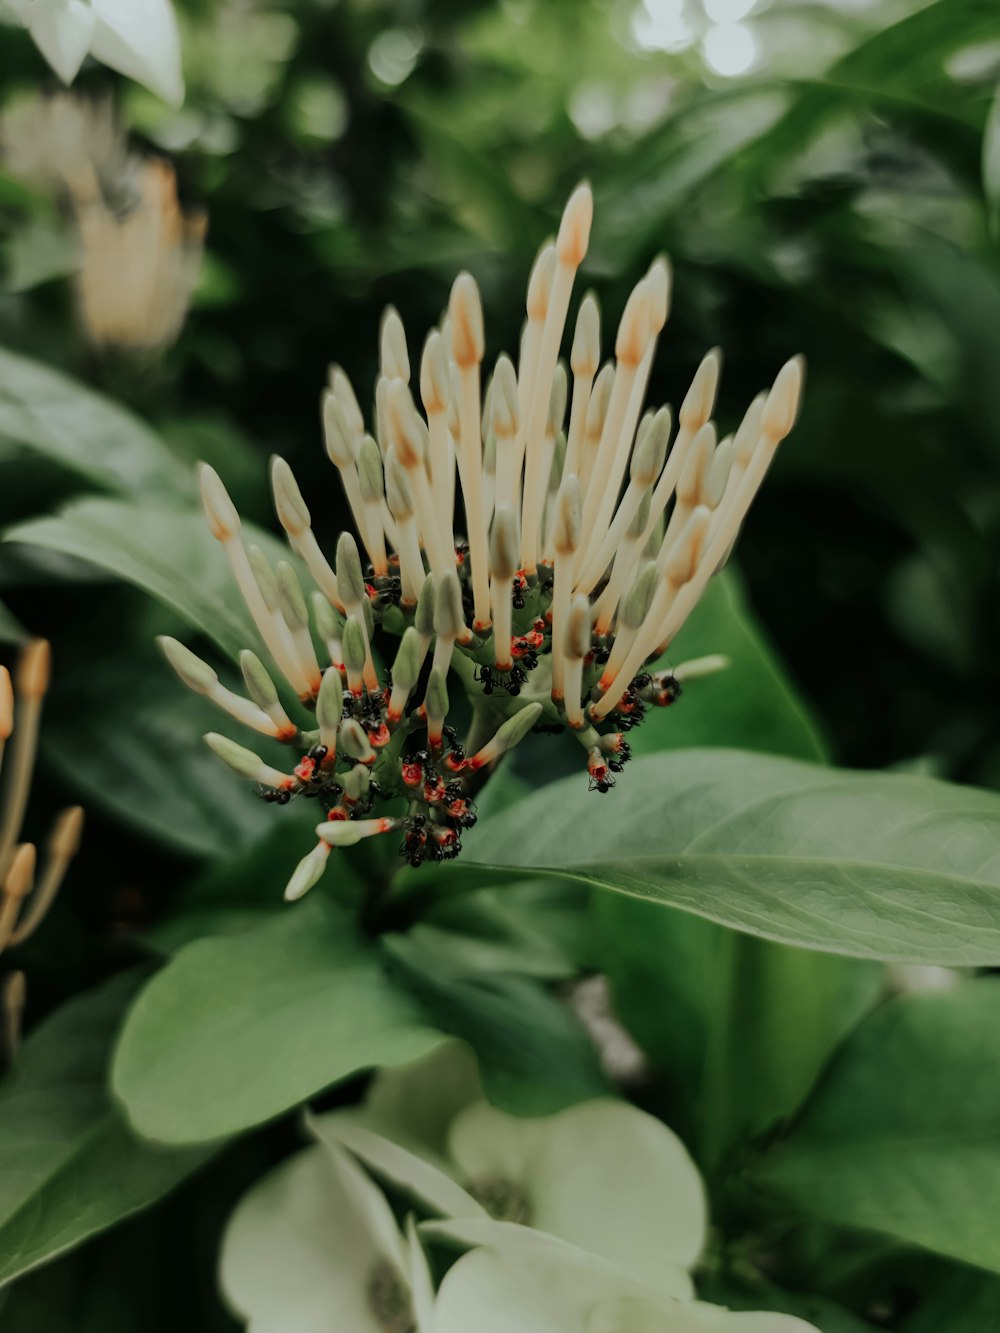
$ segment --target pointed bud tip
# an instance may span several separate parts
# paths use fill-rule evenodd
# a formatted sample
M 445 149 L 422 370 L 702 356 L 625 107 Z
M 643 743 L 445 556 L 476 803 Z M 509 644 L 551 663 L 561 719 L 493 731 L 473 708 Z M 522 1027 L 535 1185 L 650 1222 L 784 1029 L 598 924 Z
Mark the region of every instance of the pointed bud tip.
M 593 216 L 593 195 L 589 183 L 583 182 L 572 193 L 563 212 L 556 243 L 557 254 L 560 262 L 576 268 L 580 265 L 587 251 Z
M 452 288 L 449 304 L 449 316 L 453 358 L 459 367 L 465 367 L 481 363 L 484 353 L 484 337 L 483 314 L 480 293 L 474 278 L 469 272 L 463 272 L 456 278 Z
M 224 542 L 232 539 L 239 533 L 241 524 L 237 510 L 216 470 L 204 462 L 199 462 L 198 472 L 202 502 L 213 535 L 216 539 Z

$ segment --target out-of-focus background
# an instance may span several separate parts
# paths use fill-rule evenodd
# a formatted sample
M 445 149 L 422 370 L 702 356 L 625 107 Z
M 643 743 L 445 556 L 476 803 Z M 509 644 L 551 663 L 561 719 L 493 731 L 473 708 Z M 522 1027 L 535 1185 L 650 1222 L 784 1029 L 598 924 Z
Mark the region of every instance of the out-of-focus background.
M 328 361 L 338 359 L 364 391 L 373 381 L 380 311 L 393 301 L 416 341 L 439 315 L 455 271 L 468 265 L 483 285 L 489 356 L 516 347 L 527 268 L 573 184 L 586 175 L 596 190 L 596 225 L 583 279 L 600 293 L 610 326 L 629 287 L 661 249 L 675 265 L 673 310 L 651 385 L 655 399 L 677 403 L 701 354 L 716 343 L 725 351 L 721 422 L 724 429 L 789 354 L 802 350 L 810 363 L 805 413 L 758 505 L 740 550 L 752 602 L 828 730 L 836 759 L 859 767 L 917 762 L 965 782 L 1000 783 L 997 548 L 1000 532 L 1000 116 L 994 96 L 1000 64 L 1000 14 L 990 1 L 584 0 L 296 0 L 185 0 L 180 4 L 188 95 L 179 110 L 94 65 L 75 87 L 98 98 L 112 88 L 132 147 L 168 157 L 195 242 L 207 218 L 206 246 L 187 320 L 174 344 L 157 353 L 94 348 L 73 305 L 74 210 L 23 161 L 34 93 L 55 81 L 23 33 L 3 29 L 0 86 L 7 145 L 0 192 L 3 240 L 0 342 L 81 376 L 149 417 L 185 456 L 207 456 L 224 467 L 251 514 L 265 516 L 264 461 L 273 450 L 290 457 L 328 532 L 340 526 L 339 490 L 319 444 L 317 401 Z M 39 484 L 4 454 L 3 510 L 37 508 Z M 136 189 L 108 165 L 103 190 Z

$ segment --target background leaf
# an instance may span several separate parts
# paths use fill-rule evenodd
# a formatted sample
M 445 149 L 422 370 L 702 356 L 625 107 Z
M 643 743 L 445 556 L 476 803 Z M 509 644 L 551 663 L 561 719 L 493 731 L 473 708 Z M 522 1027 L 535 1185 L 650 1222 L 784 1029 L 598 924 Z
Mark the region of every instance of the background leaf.
M 947 992 L 901 995 L 867 1019 L 847 1045 L 796 1127 L 752 1169 L 753 1181 L 809 1217 L 870 1230 L 1000 1273 L 1000 1223 L 994 1203 L 1000 1189 L 1000 1070 L 996 1057 L 1000 1035 L 1000 980 L 986 977 L 962 982 Z
M 123 1008 L 141 978 L 130 972 L 67 1003 L 25 1042 L 12 1073 L 0 1085 L 0 1283 L 9 1281 L 156 1201 L 207 1160 L 207 1150 L 163 1150 L 137 1140 L 123 1125 L 105 1090 L 105 1074 L 110 1045 Z
M 540 869 L 672 907 L 781 942 L 860 957 L 965 965 L 1000 963 L 1000 796 L 916 777 L 837 772 L 784 759 L 719 750 L 694 750 L 640 759 L 629 766 L 620 782 L 614 819 L 594 819 L 595 797 L 577 777 L 554 783 L 501 815 L 477 842 L 475 855 L 483 866 Z
M 162 1142 L 187 1143 L 220 1139 L 271 1119 L 358 1070 L 416 1059 L 433 1048 L 441 1038 L 409 996 L 386 976 L 377 945 L 361 936 L 351 917 L 318 892 L 256 928 L 239 934 L 211 937 L 188 944 L 152 979 L 131 1008 L 116 1049 L 112 1069 L 112 1086 L 138 1133 Z

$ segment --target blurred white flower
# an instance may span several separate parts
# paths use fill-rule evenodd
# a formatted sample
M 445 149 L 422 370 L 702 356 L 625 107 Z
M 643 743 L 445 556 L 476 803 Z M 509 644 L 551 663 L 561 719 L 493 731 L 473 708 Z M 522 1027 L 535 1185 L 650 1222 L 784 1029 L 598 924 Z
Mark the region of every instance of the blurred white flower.
M 67 85 L 74 80 L 87 54 L 148 88 L 173 106 L 181 105 L 184 96 L 179 33 L 170 0 L 0 0 L 3 5 L 25 26 L 50 66 Z
M 170 345 L 180 331 L 200 272 L 207 221 L 204 212 L 180 208 L 173 168 L 162 158 L 142 157 L 132 152 L 109 99 L 91 100 L 72 92 L 32 97 L 13 103 L 0 121 L 0 150 L 9 173 L 40 190 L 49 191 L 68 205 L 77 238 L 76 291 L 81 322 L 88 340 L 97 347 L 111 346 L 144 353 Z
M 334 1326 L 346 1333 L 609 1333 L 816 1333 L 809 1324 L 783 1315 L 736 1314 L 695 1301 L 688 1270 L 699 1258 L 706 1236 L 706 1199 L 700 1176 L 680 1141 L 662 1123 L 626 1103 L 601 1098 L 543 1118 L 515 1118 L 482 1101 L 464 1048 L 454 1044 L 411 1066 L 378 1075 L 364 1106 L 309 1119 L 318 1143 L 283 1163 L 243 1199 L 226 1233 L 222 1263 L 223 1290 L 256 1333 L 325 1333 Z M 460 1252 L 435 1295 L 421 1243 Z M 407 1237 L 402 1238 L 388 1204 L 361 1167 L 390 1191 L 407 1216 Z
M 220 1276 L 223 1293 L 236 1313 L 246 1318 L 256 1333 L 326 1333 L 335 1326 L 347 1333 L 430 1333 L 430 1307 L 433 1295 L 422 1251 L 412 1229 L 404 1238 L 382 1193 L 346 1153 L 328 1144 L 308 1148 L 290 1158 L 256 1184 L 237 1207 L 224 1237 Z

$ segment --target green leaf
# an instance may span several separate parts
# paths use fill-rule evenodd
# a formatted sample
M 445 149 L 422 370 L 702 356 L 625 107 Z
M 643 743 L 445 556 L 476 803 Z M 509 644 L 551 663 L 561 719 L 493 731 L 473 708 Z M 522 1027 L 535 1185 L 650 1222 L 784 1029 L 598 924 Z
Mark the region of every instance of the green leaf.
M 256 632 L 236 590 L 225 555 L 199 513 L 141 506 L 124 501 L 91 498 L 70 503 L 58 516 L 30 521 L 7 531 L 7 539 L 32 544 L 83 560 L 149 593 L 211 639 L 235 659 L 243 648 L 258 644 Z M 248 538 L 261 545 L 273 559 L 290 559 L 287 549 L 268 535 L 244 525 Z
M 548 872 L 672 907 L 778 942 L 860 957 L 966 966 L 1000 964 L 1000 795 L 907 775 L 840 772 L 775 757 L 720 750 L 693 750 L 643 758 L 628 766 L 614 794 L 596 797 L 577 776 L 549 785 L 498 817 L 477 843 L 478 876 L 463 866 L 470 887 L 516 867 Z M 596 818 L 595 801 L 607 802 Z
M 194 494 L 194 474 L 177 459 L 149 427 L 121 407 L 74 380 L 27 357 L 0 348 L 0 435 L 74 472 L 90 483 L 118 494 L 156 496 L 163 503 L 185 500 Z
M 208 701 L 181 687 L 162 659 L 136 652 L 131 660 L 99 658 L 77 664 L 68 676 L 56 676 L 43 749 L 46 757 L 88 805 L 100 805 L 137 830 L 158 841 L 194 856 L 228 856 L 254 842 L 290 812 L 267 806 L 253 792 L 251 786 L 228 772 L 202 742 L 207 731 L 220 730 L 244 742 L 247 736 Z M 298 856 L 290 850 L 286 866 L 286 879 Z M 303 823 L 293 817 L 291 822 L 301 836 Z M 279 899 L 285 879 L 272 886 Z
M 303 902 L 243 933 L 213 937 L 188 944 L 153 978 L 132 1006 L 119 1041 L 112 1066 L 112 1086 L 137 1132 L 167 1143 L 189 1143 L 219 1139 L 278 1116 L 331 1084 L 365 1068 L 414 1060 L 441 1040 L 410 997 L 387 978 L 378 946 L 360 935 L 352 919 L 317 891 Z
M 945 992 L 908 994 L 889 1002 L 864 1023 L 844 1049 L 796 1128 L 750 1172 L 756 1184 L 806 1216 L 827 1222 L 873 1231 L 1000 1273 L 1000 1120 L 996 1111 L 1000 1103 L 1000 979 L 982 978 L 966 981 Z
M 540 1116 L 554 1113 L 583 1100 L 608 1094 L 608 1086 L 589 1038 L 566 1006 L 529 978 L 478 972 L 461 951 L 448 947 L 440 937 L 388 935 L 384 943 L 427 1010 L 442 1030 L 467 1042 L 476 1053 L 483 1088 L 492 1103 L 516 1115 Z
M 1000 87 L 992 101 L 990 111 L 984 131 L 982 157 L 983 186 L 995 236 L 1000 225 Z
M 16 618 L 3 603 L 0 603 L 0 642 L 19 644 L 24 642 L 28 636 L 24 628 Z
M 814 720 L 795 693 L 783 669 L 746 604 L 742 583 L 734 571 L 727 571 L 710 583 L 703 598 L 660 665 L 660 670 L 700 656 L 719 653 L 730 657 L 729 668 L 692 683 L 676 706 L 650 710 L 643 723 L 629 738 L 636 756 L 669 749 L 714 745 L 785 754 L 798 758 L 821 760 L 827 757 L 827 747 Z
M 789 1292 L 761 1278 L 740 1279 L 735 1276 L 711 1278 L 699 1284 L 699 1298 L 734 1311 L 748 1312 L 765 1310 L 794 1316 L 807 1322 L 822 1333 L 870 1333 L 873 1326 L 824 1296 Z
M 0 1283 L 8 1281 L 70 1249 L 157 1200 L 200 1166 L 210 1155 L 204 1150 L 167 1151 L 136 1140 L 122 1123 L 106 1094 L 105 1073 L 110 1046 L 121 1011 L 140 978 L 131 972 L 68 1002 L 27 1038 L 13 1071 L 0 1087 Z
M 606 894 L 594 895 L 595 939 L 600 941 L 600 966 L 611 982 L 617 1014 L 654 1063 L 680 1091 L 689 1130 L 703 1160 L 713 1165 L 733 1143 L 760 1134 L 799 1109 L 834 1049 L 873 1003 L 881 984 L 881 970 L 876 964 L 776 945 L 725 929 L 698 917 L 666 913 L 656 905 Z
M 911 1315 L 900 1325 L 901 1333 L 939 1333 L 946 1329 L 948 1333 L 993 1333 L 1000 1304 L 1000 1279 L 979 1269 L 951 1263 L 928 1264 L 923 1256 L 922 1272 L 927 1276 L 918 1305 Z

